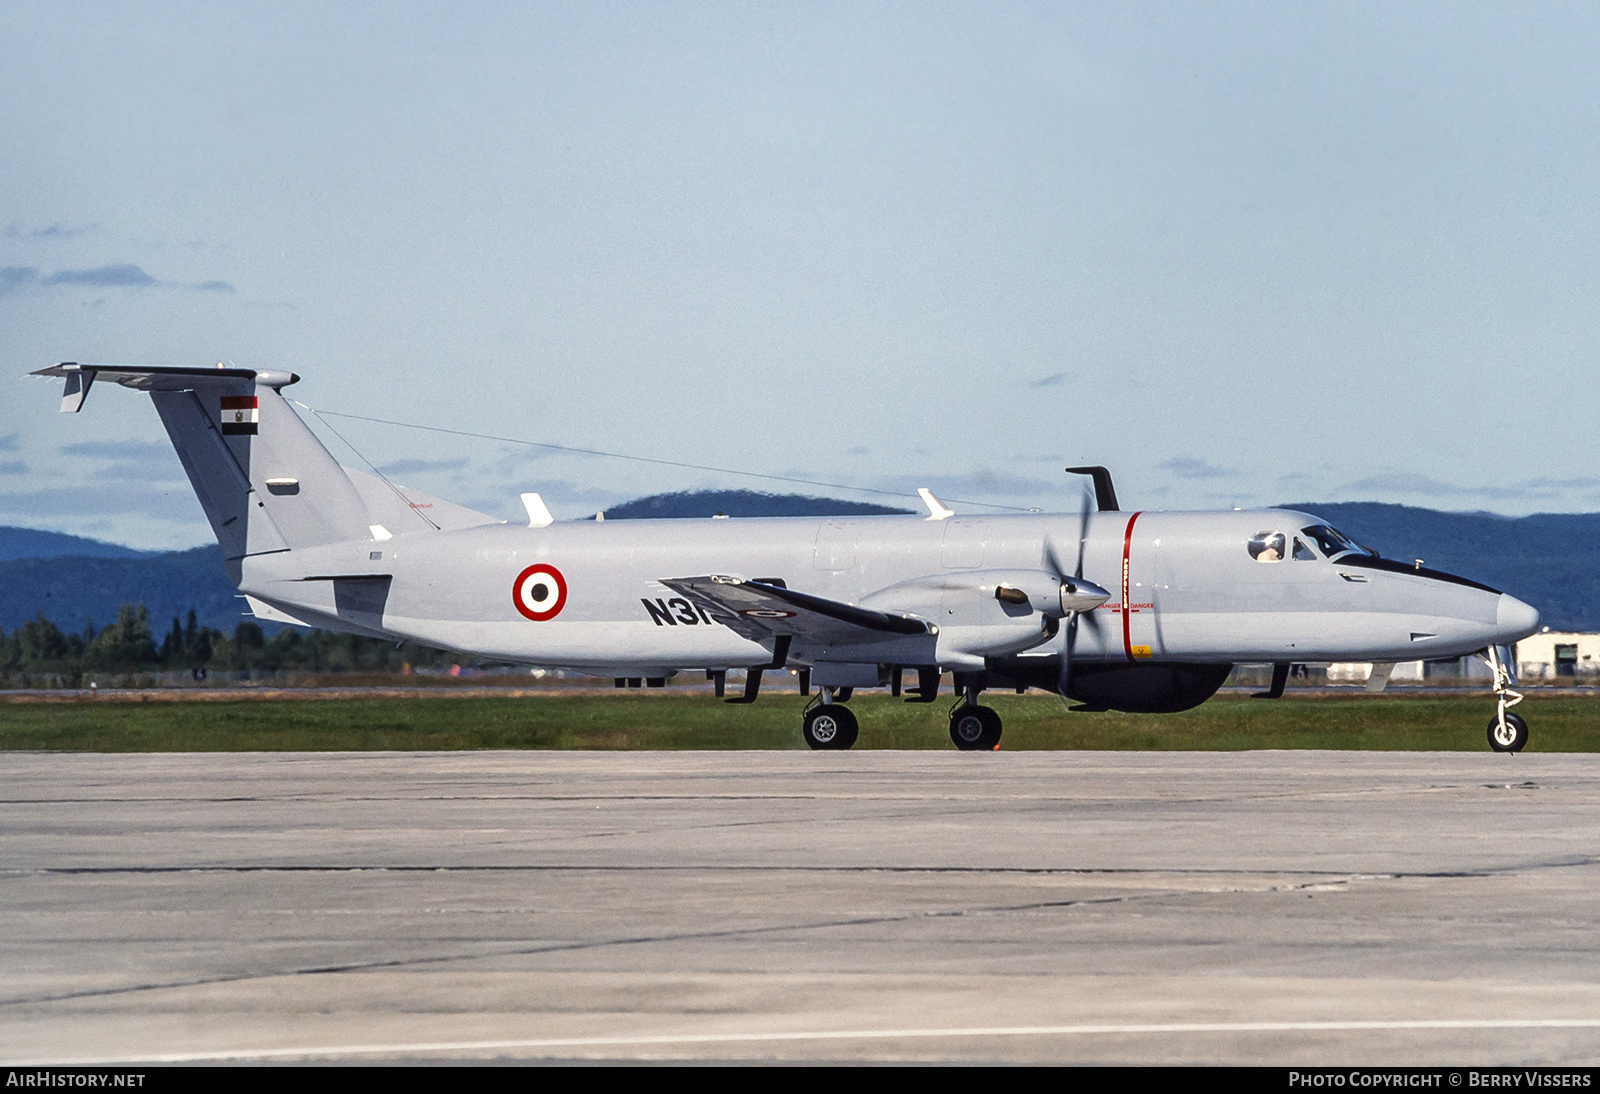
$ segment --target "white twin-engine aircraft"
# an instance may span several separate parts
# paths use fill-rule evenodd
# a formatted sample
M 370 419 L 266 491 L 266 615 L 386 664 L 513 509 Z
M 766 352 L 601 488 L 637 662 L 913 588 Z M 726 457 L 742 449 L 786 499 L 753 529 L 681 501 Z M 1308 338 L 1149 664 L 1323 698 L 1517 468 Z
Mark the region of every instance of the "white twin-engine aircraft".
M 1093 477 L 1097 505 L 1071 515 L 958 516 L 924 490 L 929 516 L 554 522 L 537 494 L 523 495 L 530 523 L 517 526 L 339 465 L 279 392 L 299 377 L 279 370 L 60 364 L 35 374 L 65 378 L 62 411 L 78 411 L 96 379 L 149 392 L 222 548 L 227 571 L 257 617 L 430 645 L 493 660 L 551 667 L 657 686 L 681 671 L 707 672 L 720 696 L 730 668 L 747 673 L 741 702 L 755 700 L 765 670 L 797 669 L 803 692 L 819 691 L 804 714 L 803 735 L 812 748 L 849 748 L 858 731 L 846 702 L 855 689 L 887 686 L 899 695 L 904 670 L 915 670 L 914 700 L 933 702 L 943 672 L 953 672 L 957 694 L 950 734 L 961 749 L 994 749 L 1003 729 L 996 711 L 977 702 L 985 688 L 1041 688 L 1079 701 L 1079 709 L 1161 713 L 1189 709 L 1215 694 L 1235 663 L 1272 663 L 1275 698 L 1294 662 L 1373 661 L 1379 687 L 1394 662 L 1486 654 L 1500 705 L 1488 729 L 1492 748 L 1516 752 L 1527 741 L 1505 647 L 1537 630 L 1540 615 L 1528 605 L 1475 581 L 1376 556 L 1313 515 L 1289 511 L 1120 512 L 1105 468 L 1069 468 Z

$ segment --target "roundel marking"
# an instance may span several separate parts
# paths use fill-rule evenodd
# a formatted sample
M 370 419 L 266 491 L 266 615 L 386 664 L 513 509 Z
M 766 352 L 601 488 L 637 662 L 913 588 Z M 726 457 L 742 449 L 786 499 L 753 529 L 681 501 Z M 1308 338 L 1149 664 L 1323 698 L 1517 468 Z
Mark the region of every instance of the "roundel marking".
M 567 587 L 564 577 L 555 567 L 545 564 L 536 564 L 524 569 L 517 577 L 513 586 L 513 602 L 519 612 L 528 619 L 534 621 L 544 621 L 555 617 L 563 609 L 567 596 Z
M 740 610 L 739 614 L 747 617 L 765 619 L 781 619 L 794 617 L 797 613 L 789 611 L 761 608 L 763 609 L 750 609 Z

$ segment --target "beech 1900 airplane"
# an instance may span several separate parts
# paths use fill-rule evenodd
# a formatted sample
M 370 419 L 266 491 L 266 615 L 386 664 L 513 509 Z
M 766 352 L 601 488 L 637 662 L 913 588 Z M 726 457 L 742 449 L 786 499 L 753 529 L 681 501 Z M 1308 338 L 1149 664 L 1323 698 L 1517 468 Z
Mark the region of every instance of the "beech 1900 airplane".
M 1484 654 L 1493 670 L 1498 709 L 1488 728 L 1491 747 L 1519 751 L 1529 731 L 1516 713 L 1508 646 L 1538 630 L 1539 614 L 1526 603 L 1472 580 L 1376 556 L 1311 514 L 1290 511 L 1122 512 L 1105 468 L 1068 468 L 1093 477 L 1094 501 L 1077 514 L 957 515 L 924 490 L 928 516 L 555 522 L 536 493 L 522 495 L 530 521 L 515 525 L 339 465 L 280 393 L 299 377 L 282 371 L 62 363 L 34 374 L 64 378 L 63 412 L 79 410 L 96 380 L 148 391 L 220 544 L 227 572 L 258 618 L 424 644 L 482 657 L 658 685 L 682 671 L 705 672 L 721 696 L 729 669 L 746 673 L 742 702 L 756 699 L 764 671 L 794 669 L 811 700 L 801 730 L 811 748 L 850 748 L 859 725 L 845 703 L 856 689 L 886 686 L 899 695 L 905 671 L 914 669 L 913 699 L 934 702 L 945 671 L 956 681 L 950 735 L 961 749 L 995 749 L 1003 731 L 999 715 L 977 701 L 985 688 L 1040 688 L 1080 702 L 1080 709 L 1175 713 L 1211 698 L 1237 663 L 1271 663 L 1275 668 L 1269 696 L 1280 695 L 1292 662 L 1373 662 L 1379 684 L 1395 662 Z

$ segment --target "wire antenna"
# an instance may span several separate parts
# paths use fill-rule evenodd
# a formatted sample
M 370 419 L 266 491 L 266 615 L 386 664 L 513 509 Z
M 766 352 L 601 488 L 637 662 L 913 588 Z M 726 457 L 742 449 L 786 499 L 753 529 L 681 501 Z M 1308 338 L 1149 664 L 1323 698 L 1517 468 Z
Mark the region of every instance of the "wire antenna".
M 571 454 L 593 456 L 772 481 L 850 491 L 899 498 L 911 496 L 904 492 L 841 484 L 795 477 L 753 472 L 530 440 L 419 424 L 339 412 L 311 410 L 314 414 L 332 429 L 326 418 L 335 417 L 464 437 L 535 447 Z M 957 498 L 949 498 L 957 504 L 1018 512 L 1030 512 L 1028 508 Z M 348 445 L 348 441 L 335 431 L 335 435 Z
M 326 421 L 323 413 L 296 401 L 298 405 L 304 407 L 314 415 L 352 452 L 368 466 L 379 479 L 385 483 L 406 506 L 408 510 L 422 519 L 435 530 L 443 530 L 424 513 L 374 464 L 330 423 Z

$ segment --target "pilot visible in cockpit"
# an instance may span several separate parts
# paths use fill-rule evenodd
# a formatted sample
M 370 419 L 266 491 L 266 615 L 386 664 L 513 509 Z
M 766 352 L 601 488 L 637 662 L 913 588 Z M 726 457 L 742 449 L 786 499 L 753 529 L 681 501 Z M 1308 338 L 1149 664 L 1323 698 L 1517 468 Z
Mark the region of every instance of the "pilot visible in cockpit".
M 1252 558 L 1261 563 L 1275 563 L 1284 559 L 1286 548 L 1286 535 L 1280 532 L 1266 531 L 1257 534 L 1248 541 L 1247 547 Z

